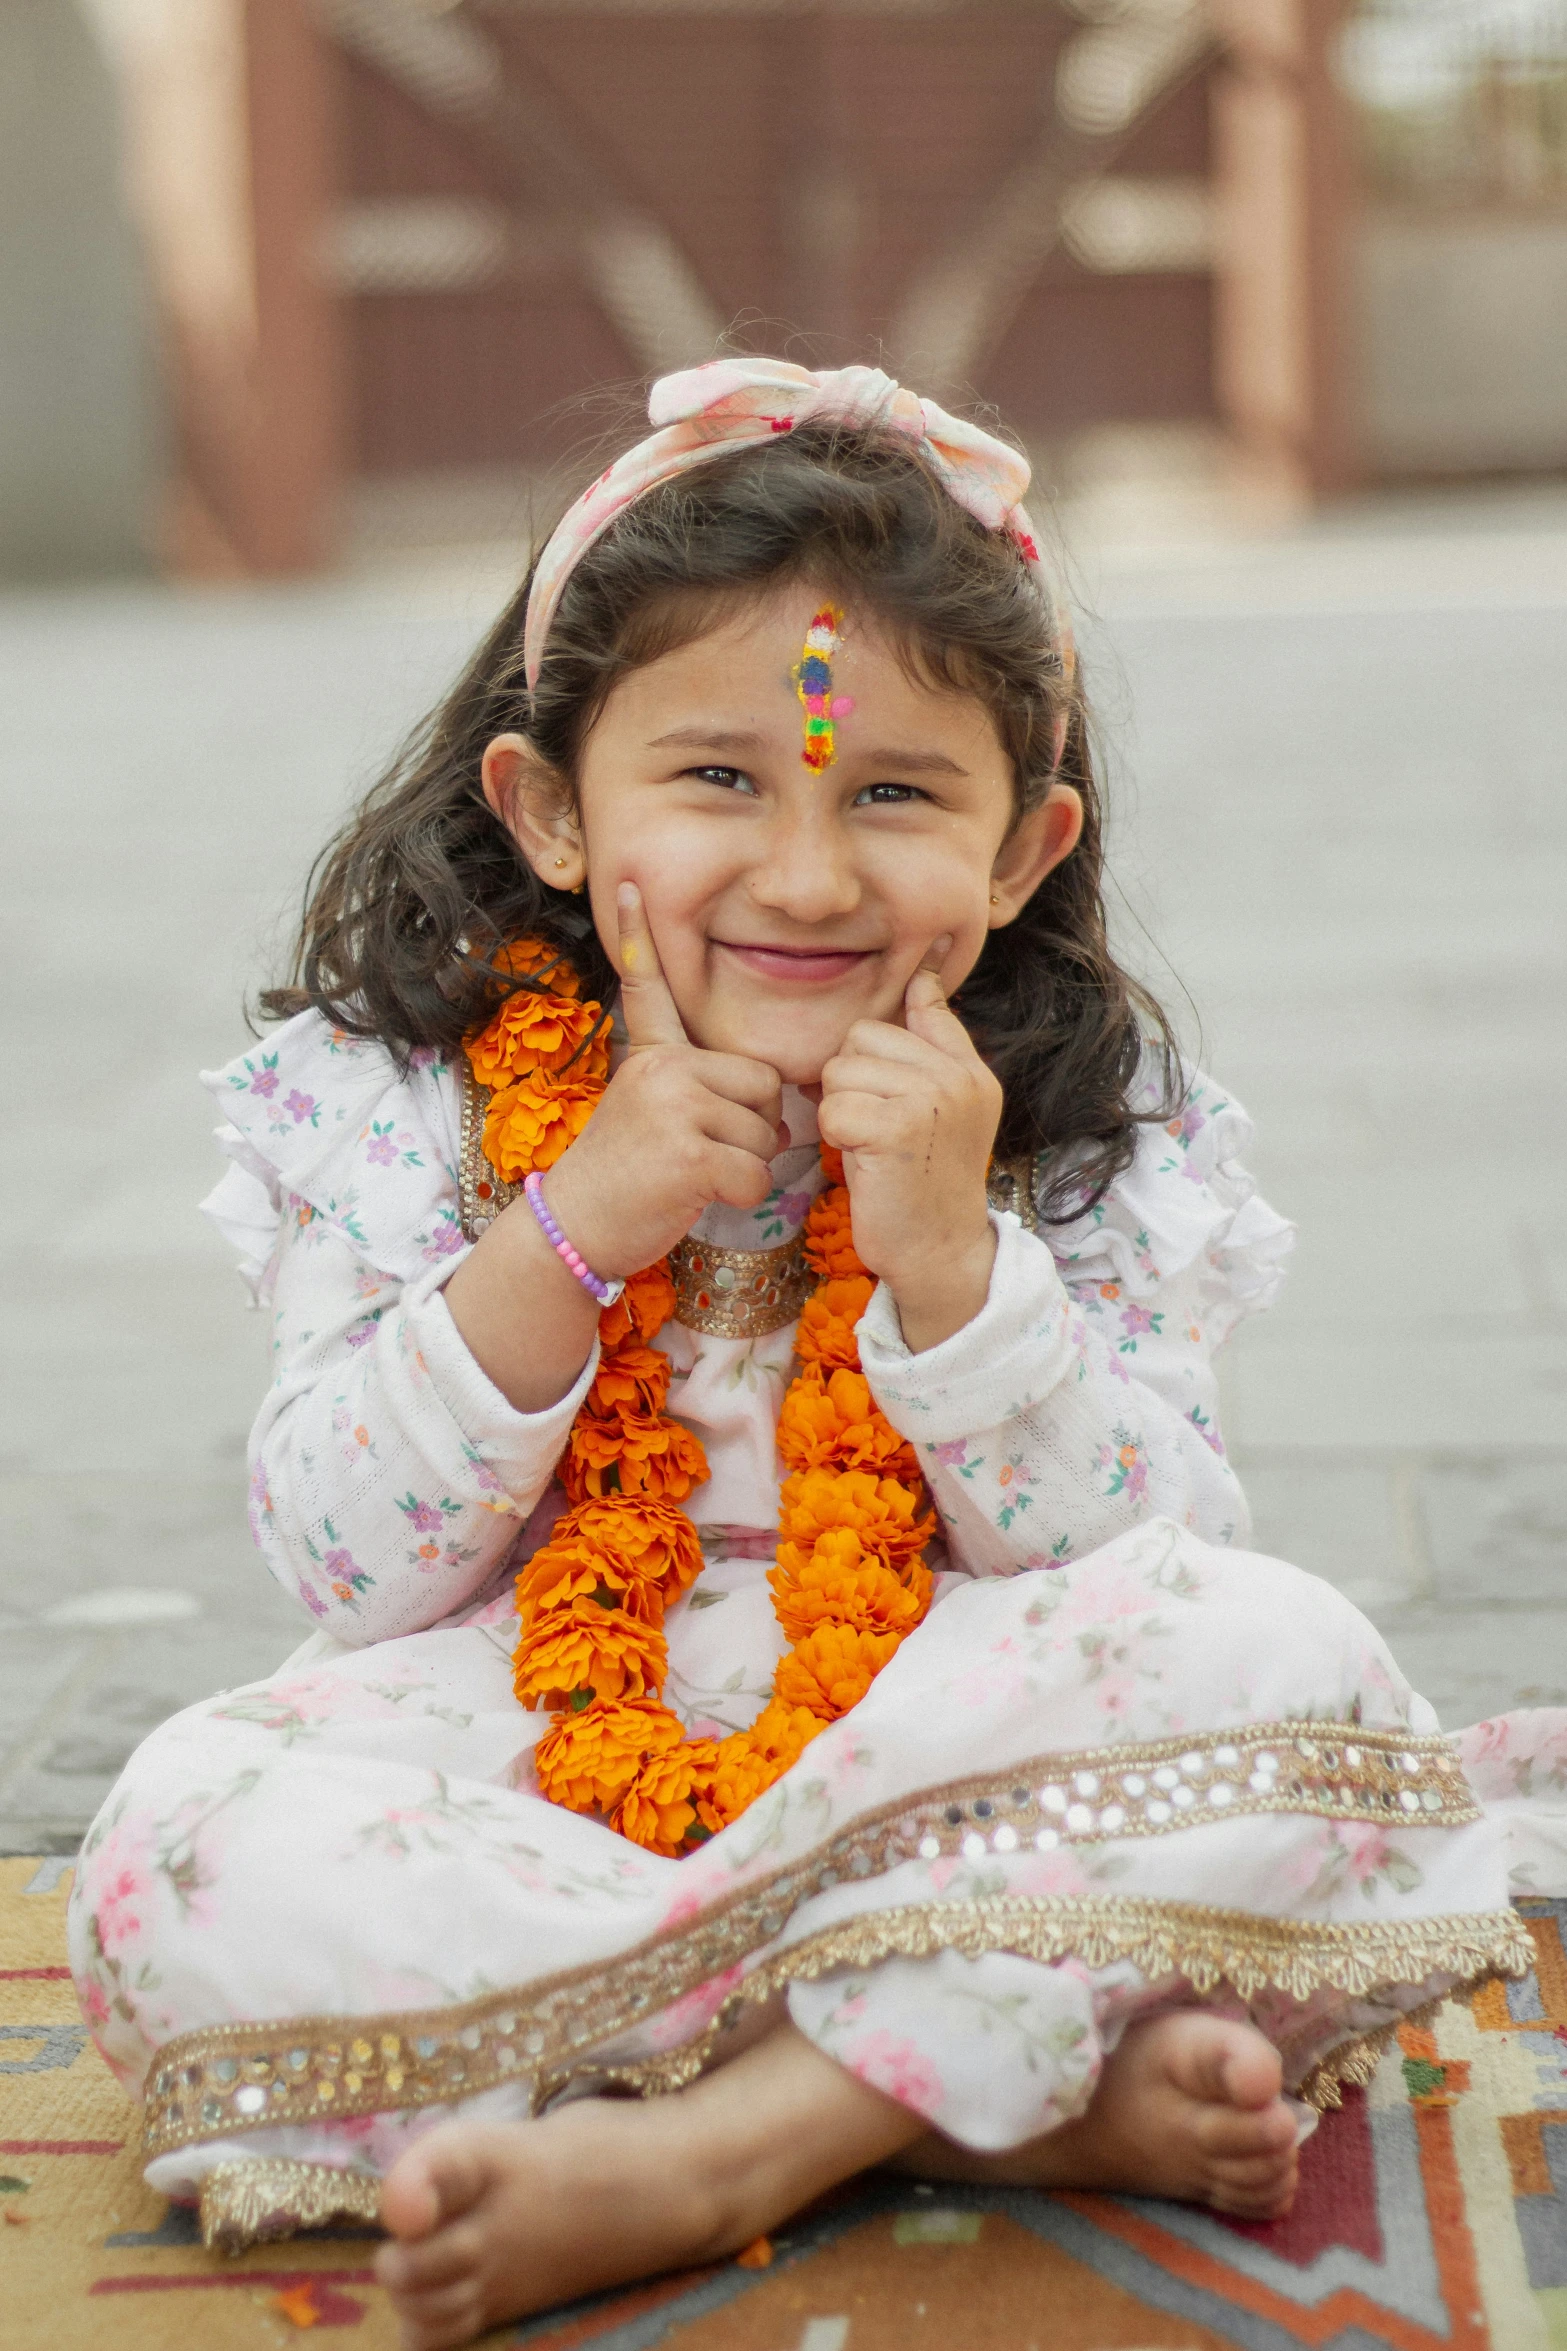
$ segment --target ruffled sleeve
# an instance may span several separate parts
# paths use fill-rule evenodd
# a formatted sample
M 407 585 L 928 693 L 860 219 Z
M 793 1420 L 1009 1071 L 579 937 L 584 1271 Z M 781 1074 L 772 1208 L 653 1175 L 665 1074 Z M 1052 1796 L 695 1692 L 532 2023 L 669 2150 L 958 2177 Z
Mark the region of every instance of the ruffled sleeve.
M 251 1529 L 269 1569 L 327 1631 L 351 1646 L 398 1636 L 444 1620 L 486 1593 L 547 1486 L 598 1360 L 595 1344 L 574 1387 L 542 1414 L 517 1413 L 470 1354 L 445 1302 L 444 1285 L 467 1251 L 457 1202 L 458 1096 L 452 1073 L 435 1054 L 418 1055 L 404 1072 L 380 1044 L 347 1037 L 311 1011 L 204 1081 L 229 1114 L 217 1138 L 231 1165 L 204 1207 L 233 1244 L 254 1294 L 271 1305 L 274 1377 L 250 1437 Z
M 1269 1303 L 1280 1287 L 1294 1229 L 1262 1201 L 1239 1157 L 1252 1131 L 1235 1100 L 1198 1075 L 1176 1121 L 1141 1130 L 1134 1160 L 1093 1211 L 1031 1234 L 1010 1214 L 993 1214 L 998 1246 L 987 1304 L 966 1328 L 917 1356 L 905 1346 L 891 1294 L 879 1287 L 860 1326 L 861 1363 L 884 1413 L 917 1448 L 957 1566 L 981 1576 L 1049 1566 L 1084 1554 L 1146 1517 L 1168 1515 L 1215 1544 L 1245 1543 L 1250 1517 L 1220 1431 L 1214 1353 L 1244 1314 Z
M 448 1065 L 430 1049 L 416 1050 L 405 1073 L 378 1041 L 351 1037 L 313 1010 L 298 1015 L 219 1071 L 203 1072 L 202 1081 L 227 1115 L 216 1137 L 231 1166 L 201 1206 L 238 1254 L 241 1271 L 258 1302 L 271 1296 L 284 1217 L 296 1202 L 337 1229 L 368 1264 L 404 1283 L 464 1250 L 457 1205 L 457 1119 L 455 1086 Z
M 1295 1241 L 1295 1228 L 1263 1199 L 1241 1157 L 1253 1140 L 1253 1125 L 1238 1101 L 1200 1072 L 1190 1079 L 1181 1113 L 1167 1124 L 1140 1127 L 1134 1159 L 1096 1208 L 1069 1223 L 1042 1228 L 1063 1279 L 1074 1292 L 1098 1293 L 1110 1285 L 1127 1301 L 1143 1304 L 1175 1283 L 1202 1303 L 1206 1337 L 1211 1347 L 1222 1345 L 1243 1317 L 1275 1302 Z

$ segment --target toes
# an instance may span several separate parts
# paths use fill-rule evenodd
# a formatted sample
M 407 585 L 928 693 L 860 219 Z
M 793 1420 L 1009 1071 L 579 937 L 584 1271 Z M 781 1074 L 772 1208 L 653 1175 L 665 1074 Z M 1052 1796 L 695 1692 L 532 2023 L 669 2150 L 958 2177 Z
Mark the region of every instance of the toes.
M 1215 2189 L 1208 2200 L 1208 2208 L 1214 2212 L 1228 2212 L 1232 2219 L 1282 2219 L 1294 2201 L 1294 2189 L 1277 2189 L 1267 2196 L 1257 2193 L 1241 2193 L 1236 2189 Z
M 1298 2134 L 1295 2118 L 1281 2099 L 1259 2109 L 1213 2104 L 1199 2112 L 1195 2124 L 1197 2142 L 1207 2157 L 1217 2160 L 1243 2160 L 1263 2158 L 1276 2162 L 1295 2149 Z
M 1176 2085 L 1198 2100 L 1241 2109 L 1265 2108 L 1281 2096 L 1282 2068 L 1277 2051 L 1254 2027 L 1198 2011 L 1185 2011 L 1172 2018 L 1165 2056 Z
M 382 2224 L 394 2237 L 417 2241 L 432 2234 L 439 2224 L 470 2210 L 483 2192 L 487 2169 L 467 2132 L 459 2128 L 434 2131 L 401 2156 L 382 2184 L 380 2207 Z
M 1291 2159 L 1271 2157 L 1214 2162 L 1210 2168 L 1210 2176 L 1216 2183 L 1240 2192 L 1270 2193 L 1279 2183 L 1294 2179 L 1297 2164 Z
M 1234 2107 L 1254 2110 L 1272 2107 L 1281 2100 L 1283 2088 L 1282 2064 L 1277 2050 L 1251 2027 L 1232 2028 L 1243 2037 L 1235 2040 L 1222 2056 L 1219 2069 L 1224 2093 Z M 1293 2138 L 1294 2126 L 1285 2112 L 1284 2119 Z
M 485 2313 L 478 2288 L 472 2281 L 430 2294 L 398 2299 L 397 2311 L 404 2351 L 441 2351 L 470 2342 L 484 2329 Z
M 1242 2190 L 1215 2184 L 1208 2199 L 1211 2208 L 1237 2217 L 1258 2220 L 1272 2220 L 1284 2217 L 1293 2205 L 1296 2189 L 1295 2179 L 1290 2177 L 1268 2189 Z
M 378 2248 L 375 2265 L 379 2280 L 388 2291 L 402 2295 L 433 2291 L 477 2274 L 482 2254 L 479 2232 L 464 2222 L 439 2230 L 434 2236 L 409 2243 L 394 2243 Z
M 1214 2165 L 1210 2176 L 1207 2200 L 1213 2208 L 1242 2217 L 1265 2219 L 1282 2217 L 1292 2205 L 1297 2188 L 1298 2166 L 1293 2154 L 1285 2159 L 1271 2158 Z

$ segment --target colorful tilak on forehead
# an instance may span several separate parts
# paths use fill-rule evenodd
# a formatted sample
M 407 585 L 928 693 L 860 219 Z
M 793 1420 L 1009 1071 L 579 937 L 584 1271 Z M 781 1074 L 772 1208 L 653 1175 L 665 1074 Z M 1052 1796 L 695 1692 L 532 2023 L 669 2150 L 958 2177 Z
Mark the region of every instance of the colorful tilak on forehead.
M 828 604 L 817 611 L 807 629 L 802 656 L 791 673 L 804 711 L 803 763 L 815 773 L 822 773 L 836 759 L 835 720 L 853 706 L 849 697 L 834 696 L 832 662 L 840 647 L 838 629 L 843 617 L 842 609 Z

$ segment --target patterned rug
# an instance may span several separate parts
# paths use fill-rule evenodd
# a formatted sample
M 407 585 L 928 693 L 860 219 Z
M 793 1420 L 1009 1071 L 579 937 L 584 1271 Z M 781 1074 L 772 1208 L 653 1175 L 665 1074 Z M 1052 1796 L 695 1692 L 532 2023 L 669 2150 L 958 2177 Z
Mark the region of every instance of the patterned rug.
M 1443 2009 L 1432 2031 L 1406 2029 L 1367 2094 L 1353 2093 L 1306 2146 L 1300 2200 L 1284 2223 L 1243 2225 L 1152 2200 L 921 2188 L 872 2176 L 778 2233 L 762 2258 L 677 2277 L 499 2331 L 486 2340 L 544 2351 L 977 2351 L 1567 2351 L 1567 1901 L 1522 1903 L 1539 1956 L 1532 1979 Z M 200 2250 L 190 2215 L 154 2197 L 139 2180 L 135 2118 L 82 2031 L 64 1963 L 65 1865 L 0 1859 L 0 2340 L 8 2351 L 163 2351 L 174 2341 L 213 2351 L 287 2344 L 305 2330 L 355 2329 L 363 2351 L 393 2351 L 396 2329 L 371 2275 L 368 2236 L 333 2232 L 219 2263 Z

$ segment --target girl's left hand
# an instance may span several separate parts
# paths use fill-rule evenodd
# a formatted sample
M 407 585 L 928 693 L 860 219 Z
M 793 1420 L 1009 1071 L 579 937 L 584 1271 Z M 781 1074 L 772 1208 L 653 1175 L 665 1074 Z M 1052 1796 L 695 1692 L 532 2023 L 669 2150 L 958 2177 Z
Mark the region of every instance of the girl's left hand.
M 905 1340 L 914 1353 L 935 1346 L 971 1321 L 986 1302 L 996 1243 L 987 1213 L 986 1176 L 1003 1102 L 1002 1089 L 945 999 L 938 967 L 951 942 L 943 938 L 932 948 L 905 990 L 905 1028 L 869 1019 L 856 1022 L 823 1070 L 819 1128 L 823 1140 L 844 1154 L 855 1248 L 868 1270 L 886 1282 L 896 1299 Z

